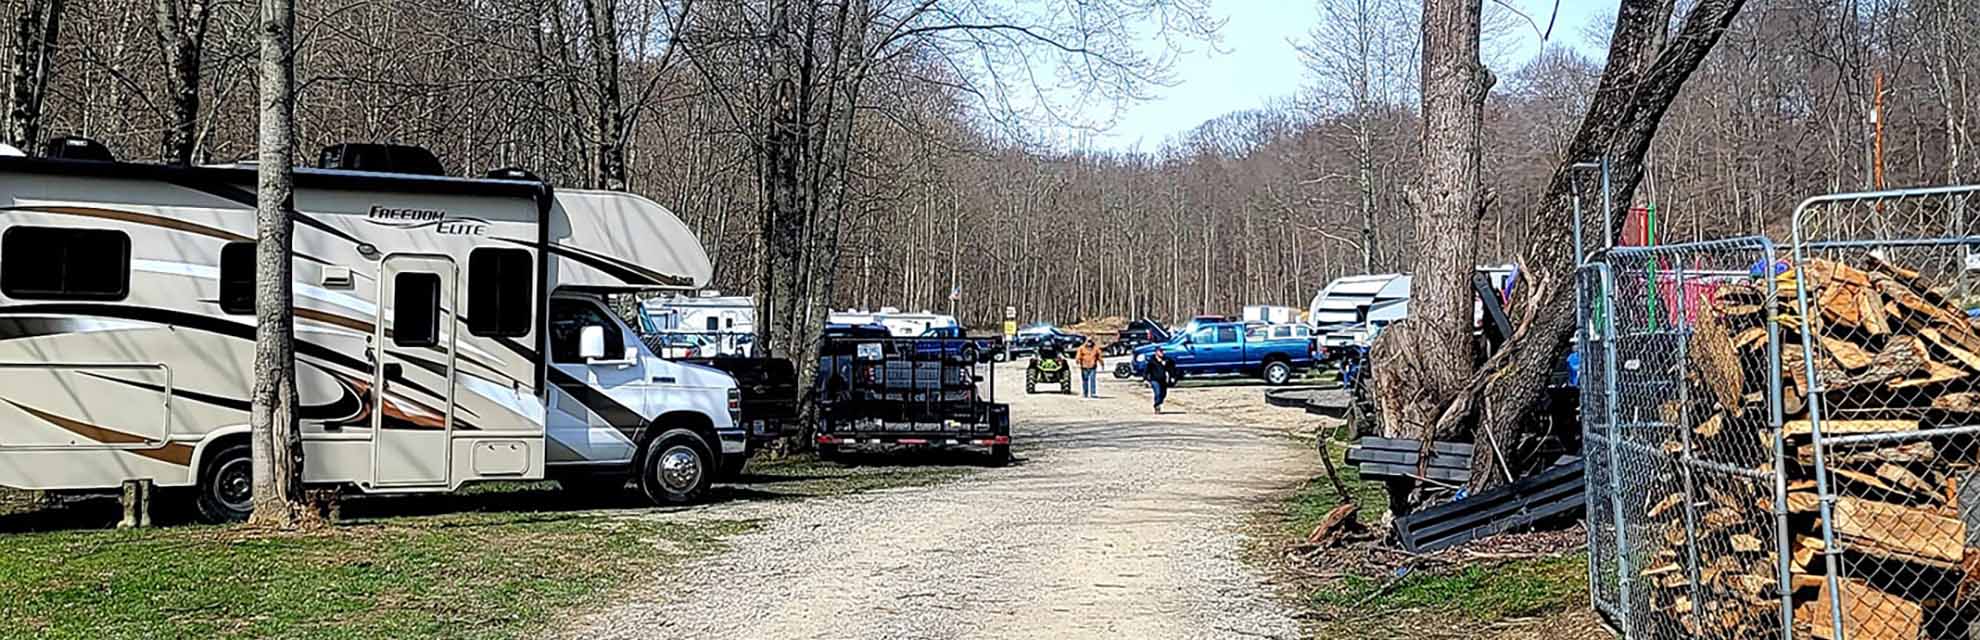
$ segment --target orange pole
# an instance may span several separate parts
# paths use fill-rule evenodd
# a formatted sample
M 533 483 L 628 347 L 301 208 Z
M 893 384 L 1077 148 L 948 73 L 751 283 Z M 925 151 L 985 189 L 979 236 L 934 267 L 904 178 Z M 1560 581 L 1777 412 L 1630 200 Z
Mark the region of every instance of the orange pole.
M 1873 105 L 1874 145 L 1873 179 L 1875 188 L 1881 190 L 1886 187 L 1884 175 L 1884 124 L 1883 103 L 1884 99 L 1883 74 L 1880 70 L 1875 76 Z

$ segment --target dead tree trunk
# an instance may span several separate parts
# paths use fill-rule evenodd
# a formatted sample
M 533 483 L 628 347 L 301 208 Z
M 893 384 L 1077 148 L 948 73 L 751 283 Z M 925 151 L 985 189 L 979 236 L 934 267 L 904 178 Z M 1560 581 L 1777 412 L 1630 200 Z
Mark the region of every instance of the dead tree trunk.
M 296 387 L 292 303 L 292 263 L 294 127 L 294 0 L 262 0 L 260 14 L 258 203 L 257 207 L 256 304 L 257 326 L 251 418 L 251 447 L 254 465 L 253 510 L 249 524 L 284 529 L 298 528 L 310 522 L 301 480 L 303 457 L 297 416 L 298 394 Z
M 169 120 L 161 142 L 160 157 L 164 162 L 189 166 L 193 163 L 198 146 L 198 119 L 201 106 L 200 83 L 201 62 L 210 15 L 210 4 L 205 0 L 155 0 L 156 30 L 164 60 L 166 85 L 170 100 Z
M 1375 369 L 1384 420 L 1392 435 L 1425 439 L 1442 406 L 1459 393 L 1474 367 L 1473 316 L 1470 276 L 1476 265 L 1477 218 L 1481 207 L 1480 162 L 1483 102 L 1494 79 L 1479 60 L 1482 0 L 1425 0 L 1423 12 L 1423 182 L 1415 219 L 1416 243 L 1412 264 L 1410 319 L 1385 330 Z
M 42 109 L 54 62 L 54 52 L 65 0 L 26 0 L 17 18 L 14 45 L 14 62 L 10 78 L 10 99 L 7 114 L 7 130 L 8 142 L 24 150 L 30 150 L 40 138 Z
M 1515 302 L 1518 321 L 1513 339 L 1466 383 L 1466 391 L 1446 406 L 1433 431 L 1439 434 L 1454 434 L 1470 423 L 1478 443 L 1470 482 L 1476 490 L 1499 484 L 1505 469 L 1516 464 L 1520 452 L 1522 429 L 1537 425 L 1536 415 L 1546 379 L 1566 356 L 1575 321 L 1573 272 L 1578 262 L 1570 237 L 1574 163 L 1604 157 L 1610 159 L 1616 211 L 1611 217 L 1617 232 L 1643 173 L 1643 161 L 1665 113 L 1688 78 L 1715 45 L 1743 5 L 1744 0 L 1701 0 L 1694 4 L 1673 36 L 1667 30 L 1675 0 L 1623 0 L 1619 8 L 1607 65 L 1579 129 L 1544 193 L 1534 200 L 1528 218 L 1537 232 L 1528 261 L 1527 293 Z

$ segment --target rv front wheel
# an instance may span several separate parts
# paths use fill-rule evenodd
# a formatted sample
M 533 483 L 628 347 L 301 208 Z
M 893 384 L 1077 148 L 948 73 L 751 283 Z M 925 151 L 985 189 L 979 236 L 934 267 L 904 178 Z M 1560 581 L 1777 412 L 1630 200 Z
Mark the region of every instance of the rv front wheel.
M 641 488 L 648 498 L 658 504 L 684 504 L 699 500 L 709 487 L 717 470 L 717 466 L 704 439 L 692 431 L 685 429 L 671 429 L 650 440 L 646 448 L 640 482 Z
M 205 460 L 199 478 L 196 508 L 202 520 L 214 524 L 245 521 L 252 511 L 252 494 L 253 478 L 250 446 L 245 442 L 226 446 Z

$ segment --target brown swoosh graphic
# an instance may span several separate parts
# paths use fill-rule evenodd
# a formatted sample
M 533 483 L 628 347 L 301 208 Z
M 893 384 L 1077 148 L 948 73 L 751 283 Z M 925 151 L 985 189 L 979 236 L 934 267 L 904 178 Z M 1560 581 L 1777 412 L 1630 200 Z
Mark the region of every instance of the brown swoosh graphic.
M 62 214 L 107 219 L 172 229 L 224 240 L 246 242 L 254 239 L 225 230 L 176 219 L 142 213 L 92 207 L 68 206 L 30 206 L 28 207 L 8 207 L 4 210 Z
M 373 334 L 376 328 L 373 324 L 354 318 L 316 309 L 301 307 L 293 307 L 292 311 L 297 317 L 346 328 L 368 334 Z
M 151 441 L 147 438 L 79 421 L 26 406 L 11 400 L 4 401 L 20 410 L 85 438 L 104 444 L 140 444 Z M 125 451 L 164 462 L 184 466 L 190 466 L 194 449 L 191 445 L 180 443 L 167 443 L 160 449 L 137 449 Z

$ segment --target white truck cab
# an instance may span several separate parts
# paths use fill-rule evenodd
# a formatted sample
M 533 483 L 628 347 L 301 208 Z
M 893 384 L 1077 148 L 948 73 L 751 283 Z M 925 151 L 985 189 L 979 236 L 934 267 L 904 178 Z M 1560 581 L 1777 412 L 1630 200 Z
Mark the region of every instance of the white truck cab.
M 610 310 L 603 296 L 561 292 L 550 299 L 548 377 L 552 391 L 548 408 L 546 465 L 554 476 L 569 482 L 583 482 L 588 476 L 603 484 L 624 481 L 627 470 L 635 471 L 642 490 L 657 500 L 673 502 L 692 500 L 717 474 L 723 457 L 744 454 L 748 435 L 739 425 L 739 392 L 733 378 L 717 369 L 666 360 L 651 352 L 632 329 Z

